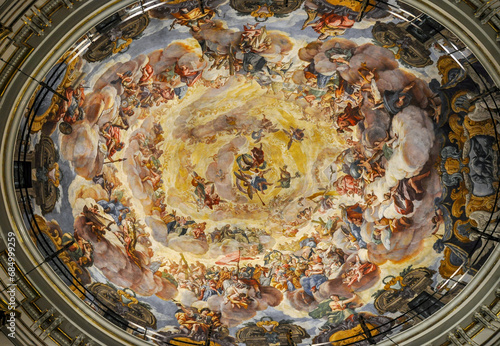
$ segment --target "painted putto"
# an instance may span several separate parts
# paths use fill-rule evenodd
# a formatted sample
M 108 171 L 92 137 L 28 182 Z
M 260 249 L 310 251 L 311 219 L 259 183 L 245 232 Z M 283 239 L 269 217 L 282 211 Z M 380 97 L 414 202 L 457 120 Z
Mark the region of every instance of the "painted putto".
M 26 217 L 36 230 L 33 239 L 44 253 L 67 247 L 61 258 L 71 276 L 64 279 L 70 287 L 85 288 L 119 316 L 155 333 L 154 340 L 159 345 L 182 340 L 201 344 L 208 338 L 221 345 L 299 344 L 304 343 L 369 344 L 420 322 L 456 296 L 464 285 L 448 285 L 447 278 L 469 282 L 484 262 L 493 246 L 476 232 L 487 228 L 490 216 L 498 217 L 494 199 L 498 185 L 498 149 L 489 105 L 483 101 L 493 83 L 469 50 L 446 29 L 427 16 L 394 1 L 314 0 L 277 2 L 204 0 L 165 2 L 147 12 L 140 12 L 140 5 L 131 5 L 126 11 L 139 13 L 99 27 L 100 35 L 81 56 L 69 50 L 45 78 L 59 93 L 46 95 L 41 88 L 33 98 L 33 111 L 22 125 L 30 130 L 24 158 L 33 161 L 32 214 Z M 414 309 L 413 318 L 401 314 Z

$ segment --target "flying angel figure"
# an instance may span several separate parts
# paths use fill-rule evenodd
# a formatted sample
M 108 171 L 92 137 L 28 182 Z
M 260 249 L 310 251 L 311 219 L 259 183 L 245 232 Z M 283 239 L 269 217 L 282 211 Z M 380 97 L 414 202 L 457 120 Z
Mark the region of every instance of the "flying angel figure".
M 215 185 L 213 182 L 207 181 L 196 173 L 195 171 L 192 172 L 193 178 L 191 183 L 195 188 L 194 192 L 196 200 L 198 206 L 202 208 L 206 206 L 212 210 L 214 205 L 217 205 L 222 201 L 218 195 L 215 190 Z
M 236 184 L 237 188 L 244 194 L 249 196 L 249 198 L 253 200 L 254 192 L 265 207 L 265 204 L 259 194 L 259 190 L 263 195 L 265 190 L 268 188 L 268 185 L 272 185 L 272 183 L 268 183 L 264 175 L 270 170 L 262 171 L 258 174 L 252 175 L 246 174 L 239 170 L 239 172 L 233 172 L 237 179 Z
M 301 142 L 305 137 L 304 129 L 295 128 L 291 126 L 290 127 L 290 132 L 286 131 L 288 130 L 282 129 L 282 130 L 290 139 L 287 145 L 287 150 L 289 150 L 294 141 Z

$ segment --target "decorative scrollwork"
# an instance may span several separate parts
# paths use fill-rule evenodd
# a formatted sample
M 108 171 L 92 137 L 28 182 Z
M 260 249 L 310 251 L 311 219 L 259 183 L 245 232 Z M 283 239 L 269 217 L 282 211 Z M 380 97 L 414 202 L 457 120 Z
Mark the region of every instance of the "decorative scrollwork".
M 133 41 L 136 38 L 146 29 L 149 24 L 149 17 L 146 13 L 142 15 L 131 19 L 124 22 L 109 30 L 98 39 L 91 44 L 83 58 L 90 62 L 95 62 L 100 61 L 114 54 L 124 51 Z

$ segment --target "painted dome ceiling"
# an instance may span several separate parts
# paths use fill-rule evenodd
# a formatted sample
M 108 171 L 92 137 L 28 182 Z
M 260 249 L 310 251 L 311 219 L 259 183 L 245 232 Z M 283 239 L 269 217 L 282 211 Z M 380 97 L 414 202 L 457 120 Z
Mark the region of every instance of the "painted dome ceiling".
M 55 93 L 42 88 L 33 96 L 30 110 L 18 133 L 26 149 L 19 152 L 18 164 L 29 162 L 25 178 L 32 185 L 23 190 L 27 225 L 31 226 L 33 240 L 44 255 L 65 248 L 54 268 L 82 298 L 120 326 L 126 325 L 160 345 L 177 340 L 202 344 L 209 334 L 214 344 L 274 344 L 291 338 L 297 344 L 333 342 L 367 344 L 416 325 L 451 300 L 481 267 L 493 246 L 476 233 L 487 228 L 498 188 L 498 149 L 490 109 L 495 100 L 487 91 L 494 85 L 472 53 L 448 30 L 429 17 L 395 1 L 314 0 L 300 1 L 180 1 L 156 2 L 148 8 L 135 3 L 96 26 L 53 66 L 44 81 Z

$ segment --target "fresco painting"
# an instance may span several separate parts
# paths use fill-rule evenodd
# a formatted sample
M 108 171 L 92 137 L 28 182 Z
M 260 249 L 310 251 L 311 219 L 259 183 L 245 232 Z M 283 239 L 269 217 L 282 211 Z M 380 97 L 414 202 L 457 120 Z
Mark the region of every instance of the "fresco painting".
M 484 105 L 474 103 L 486 88 L 438 43 L 459 42 L 450 34 L 421 30 L 440 25 L 425 16 L 420 29 L 407 26 L 396 2 L 333 0 L 275 2 L 235 1 L 169 2 L 104 32 L 81 57 L 68 52 L 58 63 L 66 68 L 56 84 L 59 95 L 41 101 L 32 126 L 30 157 L 40 157 L 35 176 L 34 222 L 56 250 L 68 245 L 63 262 L 77 279 L 66 283 L 74 288 L 85 286 L 108 299 L 111 310 L 155 331 L 158 345 L 179 340 L 202 343 L 209 332 L 215 344 L 316 343 L 347 340 L 363 345 L 414 325 L 437 310 L 429 308 L 412 320 L 394 320 L 421 299 L 435 297 L 438 284 L 459 272 L 467 283 L 489 255 L 474 229 L 484 229 L 494 206 L 498 177 L 498 150 L 495 143 L 495 128 Z M 462 289 L 460 285 L 433 306 L 442 306 Z M 363 335 L 365 326 L 373 330 L 370 341 Z

